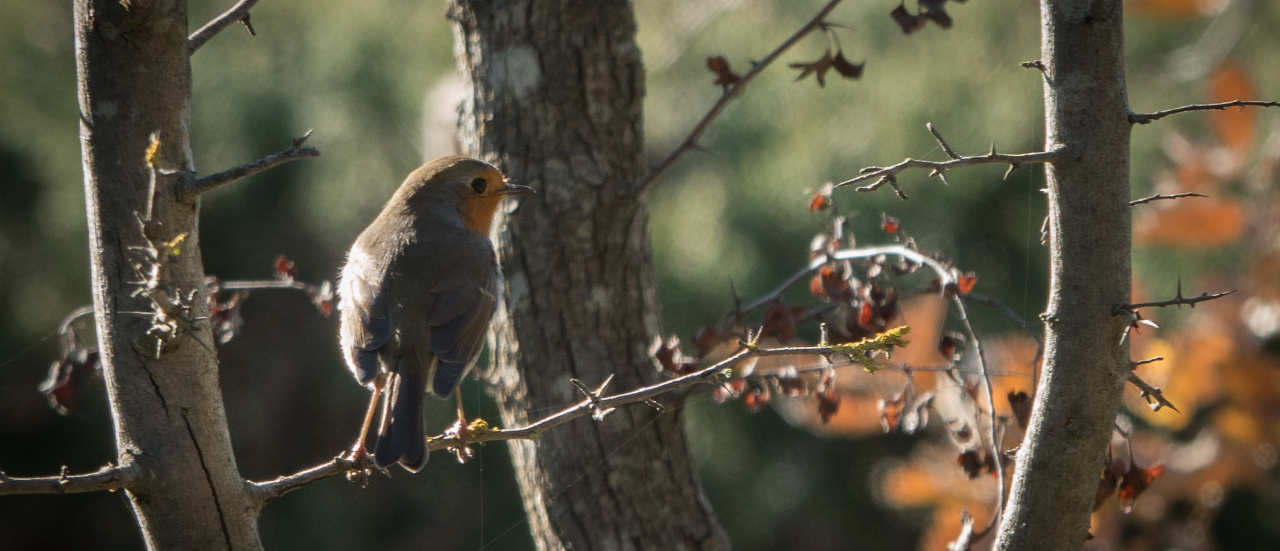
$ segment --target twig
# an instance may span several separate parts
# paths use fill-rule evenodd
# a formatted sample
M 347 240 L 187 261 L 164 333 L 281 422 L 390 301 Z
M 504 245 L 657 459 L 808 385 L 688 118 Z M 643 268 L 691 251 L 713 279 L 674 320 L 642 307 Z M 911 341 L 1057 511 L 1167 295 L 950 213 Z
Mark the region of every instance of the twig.
M 240 0 L 237 4 L 213 19 L 191 35 L 187 40 L 188 55 L 192 54 L 206 42 L 229 25 L 237 21 L 243 22 L 251 36 L 257 36 L 250 22 L 249 11 L 259 0 Z
M 1127 202 L 1129 206 L 1135 206 L 1159 200 L 1168 200 L 1191 197 L 1207 198 L 1209 195 L 1193 192 L 1184 192 L 1186 193 L 1164 194 L 1157 193 Z
M 926 127 L 933 136 L 939 145 L 951 159 L 956 159 L 960 158 L 939 133 L 934 126 L 932 122 L 927 122 Z
M 964 301 L 959 293 L 952 294 L 952 300 L 956 307 L 960 319 L 969 337 L 974 344 L 977 352 L 977 357 L 989 405 L 988 414 L 988 435 L 990 440 L 991 452 L 997 476 L 997 499 L 993 516 L 984 533 L 997 524 L 1003 509 L 1005 480 L 1004 476 L 1003 455 L 1000 449 L 996 426 L 997 422 L 995 410 L 996 406 L 990 374 L 986 363 L 982 343 L 974 330 L 968 317 Z
M 847 356 L 856 362 L 870 351 L 883 350 L 905 345 L 906 327 L 890 330 L 860 342 L 807 347 L 761 348 L 749 343 L 729 357 L 692 373 L 626 392 L 607 396 L 603 395 L 603 384 L 594 391 L 587 388 L 585 398 L 573 405 L 519 428 L 507 429 L 492 428 L 481 420 L 477 420 L 465 431 L 452 431 L 426 439 L 428 451 L 464 448 L 471 444 L 493 441 L 537 438 L 543 432 L 581 417 L 603 417 L 599 413 L 630 404 L 653 404 L 655 397 L 698 384 L 724 382 L 732 377 L 731 366 L 749 357 L 791 354 L 837 355 Z M 268 481 L 248 483 L 261 504 L 314 482 L 360 468 L 368 468 L 368 459 L 353 460 L 340 455 L 325 463 Z
M 1163 394 L 1161 389 L 1150 385 L 1133 372 L 1129 372 L 1127 379 L 1129 382 L 1141 390 L 1141 396 L 1148 401 L 1152 410 L 1157 411 L 1163 407 L 1168 407 L 1176 412 L 1181 413 Z
M 1188 305 L 1194 308 L 1197 303 L 1224 297 L 1236 293 L 1239 289 L 1234 289 L 1212 293 L 1202 292 L 1201 295 L 1193 297 L 1184 297 L 1182 294 L 1180 277 L 1178 278 L 1175 298 L 1161 301 L 1157 301 L 1138 303 L 1117 305 L 1113 310 L 1113 315 L 1119 315 L 1127 312 L 1131 312 L 1137 309 L 1147 307 L 1158 307 Z
M 310 136 L 312 131 L 308 130 L 305 134 L 293 140 L 289 147 L 281 151 L 231 169 L 195 179 L 191 182 L 187 191 L 192 194 L 201 194 L 221 186 L 265 171 L 278 165 L 308 157 L 315 157 L 320 155 L 319 151 L 311 147 L 302 146 Z
M 686 152 L 698 148 L 697 143 L 703 133 L 729 102 L 733 99 L 760 73 L 783 53 L 801 39 L 816 29 L 822 27 L 828 15 L 842 0 L 831 0 L 819 10 L 817 14 L 759 62 L 753 63 L 752 68 L 731 86 L 726 87 L 721 97 L 699 121 L 682 142 L 657 165 L 649 173 L 639 185 L 640 189 L 645 189 L 660 175 L 671 166 Z
M 842 187 L 875 178 L 876 182 L 856 188 L 859 192 L 873 191 L 887 183 L 894 188 L 900 198 L 907 198 L 896 183 L 896 174 L 912 167 L 932 169 L 931 175 L 941 177 L 945 183 L 945 170 L 965 166 L 984 164 L 1007 164 L 1008 168 L 1003 177 L 1007 179 L 1010 173 L 1022 164 L 1053 162 L 1062 156 L 1064 147 L 1048 151 L 1016 154 L 1002 154 L 997 152 L 994 143 L 987 154 L 972 156 L 958 156 L 941 137 L 930 122 L 927 127 L 951 159 L 946 161 L 932 161 L 908 158 L 896 164 L 886 167 L 874 166 L 863 168 L 858 176 L 838 183 L 834 187 Z
M 1234 100 L 1225 102 L 1206 104 L 1193 104 L 1159 111 L 1151 113 L 1129 113 L 1129 122 L 1136 124 L 1147 124 L 1155 120 L 1171 115 L 1186 112 L 1202 110 L 1223 110 L 1230 107 L 1243 107 L 1247 106 L 1266 107 L 1280 107 L 1280 102 L 1274 101 L 1242 100 Z
M 37 477 L 11 477 L 0 471 L 0 495 L 37 494 L 58 494 L 83 493 L 101 491 L 112 491 L 128 487 L 139 475 L 139 470 L 135 463 L 128 466 L 118 466 L 109 464 L 92 473 L 80 474 L 69 474 L 67 467 L 63 467 L 60 475 Z

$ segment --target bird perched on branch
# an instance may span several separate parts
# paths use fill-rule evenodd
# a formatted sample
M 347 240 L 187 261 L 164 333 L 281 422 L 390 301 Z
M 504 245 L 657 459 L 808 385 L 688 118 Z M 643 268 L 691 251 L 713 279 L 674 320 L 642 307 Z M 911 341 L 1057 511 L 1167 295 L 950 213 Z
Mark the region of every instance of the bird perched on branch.
M 371 388 L 372 396 L 350 458 L 355 459 L 366 454 L 366 442 L 375 410 L 382 403 L 374 460 L 379 469 L 397 462 L 411 472 L 421 471 L 428 459 L 423 425 L 424 395 L 429 392 L 446 399 L 474 363 L 496 304 L 498 270 L 493 248 L 488 236 L 495 212 L 505 197 L 530 192 L 530 187 L 510 184 L 498 169 L 482 161 L 461 157 L 444 157 L 427 163 L 410 173 L 373 222 L 358 237 L 348 253 L 339 284 L 340 344 L 347 366 L 360 383 Z M 458 418 L 465 425 L 459 396 Z

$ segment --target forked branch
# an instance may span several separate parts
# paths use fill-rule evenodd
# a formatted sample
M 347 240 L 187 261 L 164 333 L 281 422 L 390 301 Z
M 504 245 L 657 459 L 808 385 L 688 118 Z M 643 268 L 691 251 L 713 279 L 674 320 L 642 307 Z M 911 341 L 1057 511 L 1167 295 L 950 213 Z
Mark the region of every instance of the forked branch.
M 654 180 L 677 161 L 683 154 L 698 147 L 698 141 L 714 119 L 718 116 L 729 102 L 738 96 L 749 83 L 783 53 L 800 40 L 815 30 L 824 28 L 826 17 L 842 0 L 831 0 L 819 10 L 816 15 L 761 60 L 752 63 L 752 68 L 733 84 L 726 86 L 721 97 L 699 121 L 681 143 L 657 165 L 653 167 L 639 185 L 641 189 L 648 187 Z
M 1117 305 L 1113 310 L 1113 315 L 1118 315 L 1141 308 L 1150 307 L 1159 307 L 1189 305 L 1193 308 L 1198 303 L 1220 298 L 1236 293 L 1238 289 L 1232 289 L 1213 293 L 1203 292 L 1198 296 L 1190 297 L 1186 297 L 1182 296 L 1181 281 L 1178 277 L 1175 297 L 1167 300 Z
M 875 179 L 872 183 L 855 188 L 862 192 L 873 191 L 888 183 L 901 199 L 908 199 L 907 195 L 898 185 L 896 180 L 897 174 L 910 168 L 931 168 L 930 176 L 937 176 L 946 184 L 945 173 L 949 169 L 982 164 L 1007 164 L 1008 168 L 1003 177 L 1007 179 L 1011 172 L 1023 164 L 1046 163 L 1055 161 L 1063 155 L 1063 147 L 1052 150 L 1028 153 L 1010 154 L 998 153 L 993 143 L 989 152 L 981 155 L 967 156 L 958 155 L 946 142 L 932 124 L 928 123 L 927 128 L 950 159 L 945 161 L 935 161 L 907 158 L 896 164 L 885 167 L 872 166 L 861 169 L 859 175 L 836 184 L 837 188 Z

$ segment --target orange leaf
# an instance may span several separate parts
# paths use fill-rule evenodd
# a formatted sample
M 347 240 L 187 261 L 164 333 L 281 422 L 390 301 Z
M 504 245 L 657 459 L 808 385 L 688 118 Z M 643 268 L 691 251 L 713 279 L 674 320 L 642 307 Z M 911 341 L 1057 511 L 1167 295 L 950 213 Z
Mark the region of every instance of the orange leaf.
M 1254 140 L 1257 108 L 1247 108 L 1234 107 L 1223 110 L 1211 111 L 1211 119 L 1214 131 L 1220 141 L 1236 154 L 1244 154 L 1252 148 Z M 1256 91 L 1249 75 L 1243 66 L 1234 62 L 1227 62 L 1216 70 L 1210 77 L 1210 94 L 1212 102 L 1220 102 L 1255 99 Z

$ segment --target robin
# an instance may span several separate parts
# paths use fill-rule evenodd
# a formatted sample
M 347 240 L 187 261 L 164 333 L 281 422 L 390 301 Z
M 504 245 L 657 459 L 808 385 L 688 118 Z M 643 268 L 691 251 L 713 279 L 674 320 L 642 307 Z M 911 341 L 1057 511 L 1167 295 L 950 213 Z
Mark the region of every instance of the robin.
M 494 250 L 488 236 L 495 212 L 505 197 L 533 191 L 530 187 L 510 184 L 498 169 L 480 160 L 454 156 L 433 160 L 412 171 L 370 225 L 358 237 L 348 253 L 339 284 L 340 344 L 346 365 L 360 383 L 371 388 L 372 396 L 350 457 L 356 459 L 366 454 L 366 443 L 374 412 L 381 399 L 382 406 L 374 458 L 379 469 L 397 462 L 410 472 L 419 472 L 428 461 L 423 424 L 424 396 L 428 391 L 443 399 L 448 397 L 474 363 L 496 304 L 498 270 Z M 464 420 L 459 396 L 458 407 L 459 421 Z

